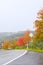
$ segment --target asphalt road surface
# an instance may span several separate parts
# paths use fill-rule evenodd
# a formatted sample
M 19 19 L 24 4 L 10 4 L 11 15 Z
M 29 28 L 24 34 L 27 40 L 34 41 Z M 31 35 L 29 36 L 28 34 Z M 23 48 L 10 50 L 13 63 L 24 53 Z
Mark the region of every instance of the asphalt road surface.
M 24 50 L 0 50 L 0 65 L 7 65 L 4 63 L 7 63 L 12 60 L 21 55 L 26 51 Z
M 43 53 L 30 52 L 27 52 L 25 55 L 15 60 L 8 64 L 6 65 L 43 65 Z

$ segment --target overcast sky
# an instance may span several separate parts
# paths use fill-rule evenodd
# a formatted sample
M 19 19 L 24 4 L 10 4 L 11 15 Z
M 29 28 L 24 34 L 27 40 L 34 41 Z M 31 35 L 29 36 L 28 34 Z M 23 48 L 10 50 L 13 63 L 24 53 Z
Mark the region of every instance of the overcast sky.
M 33 23 L 36 17 L 37 11 L 41 8 L 43 8 L 43 0 L 0 0 L 0 32 L 13 32 L 22 31 L 27 29 L 34 30 L 33 25 L 34 27 Z

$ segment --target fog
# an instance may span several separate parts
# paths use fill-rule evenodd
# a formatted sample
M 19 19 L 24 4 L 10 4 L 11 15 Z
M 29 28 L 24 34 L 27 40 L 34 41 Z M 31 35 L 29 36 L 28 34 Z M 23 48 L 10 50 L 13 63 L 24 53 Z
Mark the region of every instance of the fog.
M 27 29 L 34 30 L 34 26 L 33 23 L 36 18 L 37 15 L 36 15 L 39 9 L 40 10 L 42 7 L 43 9 L 43 0 L 0 0 L 0 32 L 12 32 L 23 31 Z

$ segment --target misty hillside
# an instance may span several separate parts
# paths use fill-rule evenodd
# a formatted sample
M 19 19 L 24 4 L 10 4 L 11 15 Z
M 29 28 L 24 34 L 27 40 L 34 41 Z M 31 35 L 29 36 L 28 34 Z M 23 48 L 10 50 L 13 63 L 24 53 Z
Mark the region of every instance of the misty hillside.
M 12 32 L 4 32 L 0 33 L 0 43 L 4 41 L 5 40 L 11 40 L 9 41 L 17 39 L 18 37 L 23 36 L 23 35 L 25 32 L 26 31 L 21 31 L 16 33 Z M 32 33 L 34 34 L 33 30 Z

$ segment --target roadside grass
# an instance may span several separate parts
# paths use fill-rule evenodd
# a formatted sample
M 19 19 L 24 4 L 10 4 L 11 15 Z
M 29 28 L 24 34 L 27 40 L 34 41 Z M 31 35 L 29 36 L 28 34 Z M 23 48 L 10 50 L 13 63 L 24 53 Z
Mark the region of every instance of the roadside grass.
M 16 46 L 16 47 L 12 49 L 16 50 L 26 50 L 26 47 L 24 46 Z
M 3 49 L 6 50 L 25 50 L 35 52 L 43 53 L 43 50 L 39 49 L 35 49 L 29 48 L 19 48 L 17 47 L 13 49 Z
M 25 50 L 34 52 L 38 52 L 43 53 L 43 50 L 41 49 L 29 48 L 24 47 L 26 46 L 20 46 L 16 47 L 12 50 Z
M 38 52 L 43 53 L 43 50 L 39 49 L 35 49 L 29 48 L 16 48 L 13 50 L 25 50 L 29 51 Z
M 38 47 L 34 48 L 34 46 L 32 49 L 32 45 L 30 46 L 28 46 L 28 48 L 25 46 L 19 46 L 15 47 L 14 51 L 15 50 L 25 50 L 29 51 L 38 52 L 43 53 L 43 49 L 37 48 Z
M 15 47 L 17 48 L 9 49 L 3 49 L 6 50 L 25 50 L 35 52 L 43 53 L 43 50 L 39 49 L 35 49 L 34 47 L 34 49 L 30 48 L 26 48 L 20 47 Z
M 33 48 L 35 49 L 29 48 L 25 50 L 29 51 L 38 52 L 43 53 L 43 50 L 39 49 L 37 49 Z

